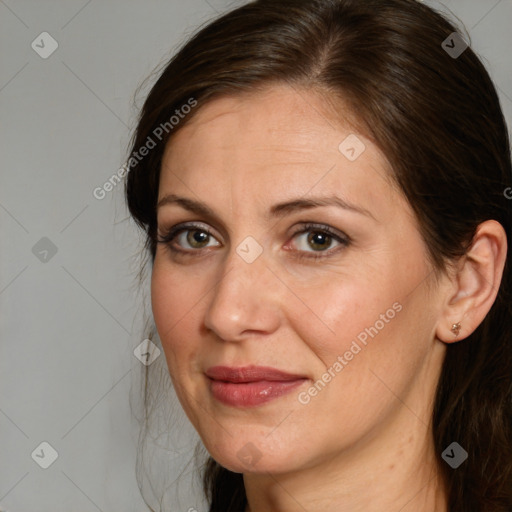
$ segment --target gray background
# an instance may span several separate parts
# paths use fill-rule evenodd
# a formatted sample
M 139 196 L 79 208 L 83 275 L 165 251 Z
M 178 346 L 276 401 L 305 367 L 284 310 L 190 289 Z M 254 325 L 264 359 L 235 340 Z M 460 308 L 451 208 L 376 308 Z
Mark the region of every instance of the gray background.
M 137 86 L 200 24 L 237 3 L 215 0 L 88 0 L 0 0 L 0 153 L 1 157 L 0 208 L 1 241 L 0 276 L 0 510 L 12 512 L 147 511 L 137 488 L 134 469 L 137 425 L 131 414 L 129 398 L 142 367 L 132 352 L 141 343 L 140 304 L 143 298 L 134 290 L 139 236 L 124 207 L 121 184 L 100 201 L 91 194 L 122 166 L 137 113 L 132 101 Z M 450 0 L 443 3 L 463 21 L 471 36 L 473 49 L 483 58 L 497 85 L 510 128 L 512 117 L 512 33 L 512 0 Z M 43 60 L 30 44 L 46 31 L 58 42 L 58 50 Z M 31 455 L 35 449 L 40 461 L 51 456 L 47 448 L 38 446 L 45 441 L 59 453 L 51 466 L 43 470 Z M 175 511 L 201 507 L 200 495 L 192 493 Z

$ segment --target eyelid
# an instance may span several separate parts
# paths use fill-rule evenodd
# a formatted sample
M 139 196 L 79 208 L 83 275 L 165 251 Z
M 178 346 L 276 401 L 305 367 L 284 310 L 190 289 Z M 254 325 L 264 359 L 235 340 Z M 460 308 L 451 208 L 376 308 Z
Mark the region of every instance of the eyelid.
M 176 234 L 180 231 L 193 230 L 193 229 L 202 230 L 207 233 L 214 235 L 213 230 L 210 225 L 197 221 L 189 221 L 185 222 L 179 223 L 168 228 L 162 228 L 157 230 L 157 235 L 163 237 L 169 237 L 172 233 L 172 235 Z M 162 236 L 161 231 L 163 231 L 163 235 Z
M 344 233 L 328 225 L 320 223 L 310 222 L 303 222 L 301 226 L 297 230 L 292 233 L 292 236 L 297 236 L 295 235 L 311 231 L 320 231 L 325 232 L 336 238 L 341 241 L 351 242 L 351 238 Z
M 209 225 L 199 222 L 182 222 L 171 227 L 160 230 L 157 231 L 157 242 L 166 245 L 170 250 L 187 254 L 200 251 L 197 249 L 175 249 L 171 244 L 176 238 L 179 235 L 183 232 L 195 230 L 202 231 L 206 233 L 217 240 L 217 236 L 213 232 Z M 160 231 L 165 232 L 162 235 Z
M 324 258 L 328 258 L 349 246 L 352 242 L 352 238 L 344 233 L 328 225 L 311 222 L 306 222 L 291 235 L 292 240 L 299 235 L 310 232 L 319 232 L 326 233 L 339 244 L 337 247 L 329 249 L 325 251 L 313 251 L 295 250 L 294 257 L 300 259 L 308 259 L 312 260 Z M 289 244 L 287 244 L 284 250 L 290 250 L 288 248 Z

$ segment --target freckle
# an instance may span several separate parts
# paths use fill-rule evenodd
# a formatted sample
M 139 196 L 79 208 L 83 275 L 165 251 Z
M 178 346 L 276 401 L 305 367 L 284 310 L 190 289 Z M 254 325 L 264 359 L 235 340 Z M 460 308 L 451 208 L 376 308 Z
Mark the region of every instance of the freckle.
M 389 467 L 389 470 L 393 470 L 395 466 L 395 464 L 391 464 Z

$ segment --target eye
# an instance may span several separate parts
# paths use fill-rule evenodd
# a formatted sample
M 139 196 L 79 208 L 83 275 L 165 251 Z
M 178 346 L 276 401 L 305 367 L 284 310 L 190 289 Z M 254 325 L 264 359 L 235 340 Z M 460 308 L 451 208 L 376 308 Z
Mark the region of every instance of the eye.
M 171 228 L 158 237 L 157 242 L 166 245 L 171 251 L 185 253 L 208 247 L 221 245 L 218 243 L 211 245 L 210 242 L 215 240 L 213 234 L 207 229 L 200 225 L 191 224 L 187 225 L 180 224 Z M 181 248 L 183 249 L 178 249 L 176 245 Z
M 293 238 L 297 240 L 295 246 L 299 253 L 298 258 L 318 258 L 327 257 L 338 251 L 340 247 L 345 247 L 349 245 L 351 239 L 346 235 L 336 232 L 327 225 L 307 224 L 294 234 Z M 333 248 L 333 243 L 335 250 L 328 250 Z

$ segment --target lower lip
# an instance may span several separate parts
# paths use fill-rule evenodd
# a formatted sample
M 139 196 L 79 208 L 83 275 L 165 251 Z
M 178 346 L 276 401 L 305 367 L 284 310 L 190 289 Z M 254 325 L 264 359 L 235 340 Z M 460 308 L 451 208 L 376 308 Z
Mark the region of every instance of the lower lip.
M 210 389 L 214 397 L 219 401 L 227 405 L 238 407 L 246 407 L 257 406 L 270 401 L 286 394 L 304 383 L 308 379 L 301 379 L 290 381 L 261 381 L 246 383 L 237 383 L 213 380 L 209 378 L 210 384 Z

